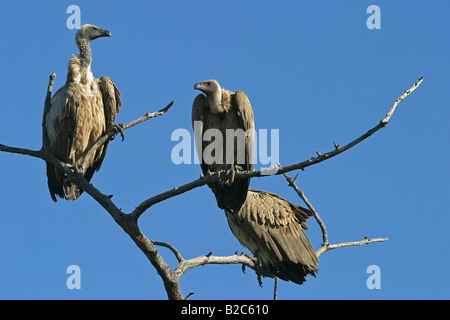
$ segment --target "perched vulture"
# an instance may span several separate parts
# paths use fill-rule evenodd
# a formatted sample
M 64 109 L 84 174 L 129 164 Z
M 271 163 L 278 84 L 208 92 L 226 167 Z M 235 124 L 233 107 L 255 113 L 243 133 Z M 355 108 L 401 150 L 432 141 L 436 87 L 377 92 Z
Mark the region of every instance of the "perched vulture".
M 270 274 L 284 280 L 302 284 L 309 273 L 314 276 L 317 270 L 318 258 L 303 230 L 307 230 L 306 221 L 312 214 L 310 211 L 294 204 L 273 193 L 249 189 L 247 197 L 245 202 L 238 212 L 232 213 L 226 211 L 228 222 L 233 233 L 242 245 L 246 247 L 255 255 L 263 269 Z
M 98 138 L 109 128 L 114 125 L 115 116 L 121 105 L 120 93 L 111 79 L 107 77 L 94 78 L 91 69 L 92 56 L 89 42 L 100 37 L 111 36 L 110 32 L 86 23 L 76 32 L 75 41 L 81 53 L 73 56 L 69 63 L 66 83 L 56 93 L 51 99 L 50 105 L 44 108 L 43 123 L 43 141 L 44 149 L 63 162 L 70 164 L 81 164 L 85 154 Z M 82 192 L 77 186 L 68 181 L 64 173 L 58 170 L 52 165 L 47 162 L 48 187 L 52 198 L 56 203 L 56 196 L 70 200 L 76 200 Z M 84 176 L 89 182 L 95 171 L 99 170 L 105 155 L 108 142 L 99 147 L 89 160 L 84 172 Z
M 253 111 L 249 100 L 244 92 L 240 91 L 233 92 L 222 88 L 216 80 L 210 80 L 195 84 L 194 89 L 202 91 L 205 95 L 200 94 L 194 99 L 192 110 L 192 123 L 195 135 L 196 146 L 203 173 L 223 171 L 227 172 L 228 180 L 217 183 L 208 184 L 214 193 L 219 207 L 232 212 L 239 210 L 246 198 L 248 190 L 250 179 L 244 179 L 234 180 L 234 172 L 239 171 L 244 171 L 252 169 L 254 129 L 254 120 Z M 222 139 L 221 143 L 214 138 L 207 142 L 206 134 L 209 129 L 214 129 L 221 134 Z M 214 149 L 211 154 L 215 161 L 208 161 L 208 152 Z M 235 132 L 236 136 L 231 136 L 229 132 Z M 210 148 L 214 144 L 216 148 Z

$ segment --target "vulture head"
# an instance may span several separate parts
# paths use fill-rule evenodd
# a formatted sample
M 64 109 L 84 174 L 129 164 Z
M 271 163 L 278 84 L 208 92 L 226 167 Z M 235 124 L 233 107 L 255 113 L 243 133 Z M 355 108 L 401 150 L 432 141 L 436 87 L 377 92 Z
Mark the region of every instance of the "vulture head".
M 77 31 L 75 39 L 77 43 L 77 44 L 86 41 L 91 41 L 100 37 L 111 37 L 111 32 L 89 24 L 85 24 Z
M 222 104 L 222 90 L 219 84 L 216 80 L 207 80 L 202 82 L 194 84 L 194 89 L 202 91 L 206 96 L 208 100 L 212 114 L 216 114 L 223 113 L 225 110 Z
M 208 80 L 206 81 L 205 81 L 198 83 L 195 84 L 194 87 L 195 90 L 199 90 L 201 91 L 208 96 L 213 96 L 216 92 L 220 92 L 221 90 L 219 83 L 215 80 Z

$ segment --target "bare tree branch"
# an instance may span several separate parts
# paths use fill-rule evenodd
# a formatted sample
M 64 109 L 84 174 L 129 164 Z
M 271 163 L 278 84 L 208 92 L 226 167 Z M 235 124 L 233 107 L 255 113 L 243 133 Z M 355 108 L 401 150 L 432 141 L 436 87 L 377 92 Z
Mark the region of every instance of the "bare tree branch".
M 329 244 L 325 246 L 323 246 L 315 253 L 318 257 L 325 252 L 329 251 L 330 250 L 344 247 L 353 246 L 360 246 L 364 244 L 367 244 L 377 242 L 384 242 L 388 240 L 388 238 L 376 238 L 372 239 L 364 238 L 363 240 L 354 242 L 350 242 L 334 244 Z
M 214 256 L 210 254 L 205 255 L 190 259 L 181 261 L 174 271 L 174 276 L 179 279 L 185 273 L 189 270 L 195 267 L 204 265 L 209 264 L 241 264 L 248 267 L 252 268 L 259 275 L 266 277 L 274 277 L 266 272 L 257 264 L 257 259 L 253 257 L 246 255 L 239 255 L 235 254 L 230 256 Z
M 309 201 L 304 194 L 304 192 L 300 190 L 296 184 L 296 180 L 298 176 L 298 175 L 293 179 L 292 179 L 285 173 L 283 173 L 284 177 L 286 178 L 289 183 L 289 187 L 290 186 L 296 191 L 299 196 L 305 203 L 313 214 L 320 227 L 322 231 L 322 235 L 323 241 L 322 246 L 325 246 L 329 244 L 328 241 L 328 236 L 325 224 L 324 223 L 315 209 Z
M 155 117 L 164 115 L 170 109 L 174 103 L 174 101 L 171 101 L 167 106 L 163 108 L 158 111 L 151 113 L 145 113 L 147 114 L 139 118 L 124 125 L 123 128 L 124 130 L 132 127 Z
M 383 242 L 388 240 L 388 238 L 367 239 L 367 237 L 360 241 L 354 242 L 349 242 L 330 245 L 328 241 L 328 236 L 326 228 L 324 223 L 317 212 L 311 204 L 304 194 L 304 192 L 300 190 L 296 184 L 296 180 L 297 176 L 292 180 L 285 172 L 284 175 L 289 184 L 296 192 L 299 196 L 305 203 L 312 212 L 322 231 L 323 241 L 321 248 L 316 251 L 317 258 L 318 257 L 325 252 L 334 249 L 351 246 L 359 246 L 363 244 L 367 244 L 375 242 Z
M 144 201 L 129 214 L 123 213 L 113 202 L 110 197 L 102 193 L 85 179 L 79 171 L 71 165 L 62 162 L 42 149 L 38 151 L 13 147 L 0 144 L 0 151 L 25 155 L 39 158 L 50 163 L 60 170 L 64 171 L 69 179 L 92 197 L 103 207 L 131 238 L 147 257 L 162 279 L 169 299 L 184 299 L 191 296 L 183 297 L 179 285 L 179 278 L 189 270 L 197 266 L 208 264 L 240 264 L 252 268 L 258 275 L 272 277 L 265 274 L 254 258 L 244 255 L 236 255 L 218 257 L 210 254 L 187 260 L 183 258 L 177 249 L 171 245 L 162 242 L 150 241 L 140 230 L 138 226 L 138 219 L 145 211 L 155 204 L 211 182 L 218 182 L 220 173 L 214 173 L 149 198 Z M 349 149 L 369 137 L 387 124 L 398 104 L 416 89 L 422 82 L 424 78 L 420 78 L 414 85 L 395 101 L 392 107 L 380 123 L 355 140 L 342 147 L 334 142 L 335 150 L 322 154 L 317 151 L 317 156 L 305 161 L 283 167 L 276 168 L 276 175 L 283 174 L 298 169 L 302 170 L 307 167 L 329 159 Z M 330 245 L 327 239 L 326 228 L 317 213 L 301 191 L 300 191 L 307 205 L 315 214 L 323 233 L 323 246 L 315 253 L 319 256 L 326 251 L 342 247 L 360 245 L 375 242 L 387 241 L 387 238 L 370 239 L 366 238 L 360 241 L 335 244 Z M 167 247 L 174 253 L 179 263 L 173 272 L 156 250 L 155 245 Z M 154 113 L 150 113 L 123 126 L 123 130 L 157 116 L 162 115 L 169 110 L 173 103 L 172 101 L 168 106 Z M 237 172 L 234 179 L 260 177 L 267 177 L 267 169 L 266 170 Z M 88 152 L 90 154 L 118 132 L 111 130 L 102 136 Z M 44 108 L 48 107 L 55 76 L 53 73 L 50 77 Z M 289 178 L 291 186 L 295 187 L 295 180 Z
M 185 260 L 177 249 L 173 246 L 169 244 L 162 242 L 156 241 L 152 241 L 152 243 L 156 246 L 160 246 L 165 247 L 172 251 L 175 256 L 177 259 L 179 263 Z

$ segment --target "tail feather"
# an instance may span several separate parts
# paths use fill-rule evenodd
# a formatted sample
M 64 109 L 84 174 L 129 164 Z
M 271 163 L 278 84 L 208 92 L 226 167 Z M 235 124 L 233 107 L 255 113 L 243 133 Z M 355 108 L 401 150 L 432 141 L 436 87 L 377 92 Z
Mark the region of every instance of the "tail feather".
M 222 185 L 218 183 L 212 184 L 210 186 L 216 198 L 218 207 L 225 210 L 235 211 L 239 210 L 245 201 L 247 196 L 249 183 L 249 179 L 241 179 L 233 182 L 230 186 Z
M 309 275 L 316 277 L 316 273 L 319 269 L 317 267 L 313 268 L 303 265 L 299 263 L 286 262 L 277 266 L 269 265 L 263 266 L 263 268 L 268 269 L 267 271 L 281 279 L 287 281 L 291 281 L 297 284 L 303 284 L 306 280 L 306 276 Z

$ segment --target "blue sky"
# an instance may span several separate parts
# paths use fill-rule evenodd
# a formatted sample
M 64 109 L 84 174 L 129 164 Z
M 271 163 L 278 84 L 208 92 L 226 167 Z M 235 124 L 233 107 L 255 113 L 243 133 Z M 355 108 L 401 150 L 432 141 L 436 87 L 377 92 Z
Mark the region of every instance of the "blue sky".
M 146 198 L 198 178 L 200 171 L 199 165 L 174 165 L 170 157 L 174 143 L 170 138 L 174 129 L 181 128 L 191 129 L 190 116 L 195 82 L 216 78 L 224 88 L 245 91 L 253 106 L 257 129 L 280 129 L 280 163 L 292 164 L 333 149 L 333 140 L 342 145 L 361 135 L 383 118 L 393 102 L 421 76 L 425 79 L 422 85 L 400 105 L 386 127 L 361 144 L 337 157 L 300 172 L 297 182 L 326 223 L 331 243 L 361 240 L 365 236 L 390 238 L 387 242 L 330 251 L 320 257 L 318 275 L 301 286 L 279 281 L 278 299 L 450 299 L 449 254 L 449 123 L 450 115 L 448 90 L 450 6 L 446 1 L 249 1 L 107 1 L 44 1 L 0 2 L 1 44 L 0 66 L 0 143 L 32 149 L 40 149 L 42 112 L 48 77 L 54 71 L 56 75 L 55 90 L 64 84 L 68 59 L 77 51 L 74 41 L 75 30 L 67 29 L 67 7 L 74 3 L 81 8 L 81 23 L 91 23 L 111 31 L 113 36 L 92 42 L 94 76 L 111 76 L 121 92 L 123 105 L 116 121 L 125 123 L 158 109 L 175 99 L 175 104 L 166 115 L 127 130 L 124 143 L 117 139 L 110 144 L 103 166 L 91 182 L 104 193 L 114 195 L 113 201 L 127 213 Z M 53 203 L 48 193 L 44 162 L 30 157 L 0 153 L 0 299 L 165 299 L 166 295 L 160 278 L 140 250 L 101 207 L 85 193 L 78 201 Z M 224 214 L 218 209 L 211 191 L 205 186 L 154 206 L 141 217 L 139 226 L 149 239 L 167 242 L 177 247 L 186 259 L 211 252 L 216 255 L 232 255 L 236 250 L 245 251 L 229 230 Z M 263 288 L 259 287 L 254 272 L 249 269 L 245 275 L 239 265 L 210 265 L 189 270 L 181 279 L 182 293 L 196 292 L 190 299 L 272 299 L 273 280 L 265 278 Z M 282 176 L 252 179 L 251 187 L 276 193 L 291 201 L 303 204 Z M 381 10 L 381 30 L 369 30 L 366 25 L 368 5 L 377 4 Z M 81 272 L 81 289 L 69 290 L 66 285 L 68 265 L 79 265 Z M 380 266 L 381 289 L 368 290 L 366 268 L 372 265 Z M 320 248 L 321 234 L 316 222 L 310 219 L 307 234 L 315 249 Z M 161 248 L 160 253 L 173 268 L 176 261 L 168 250 Z

